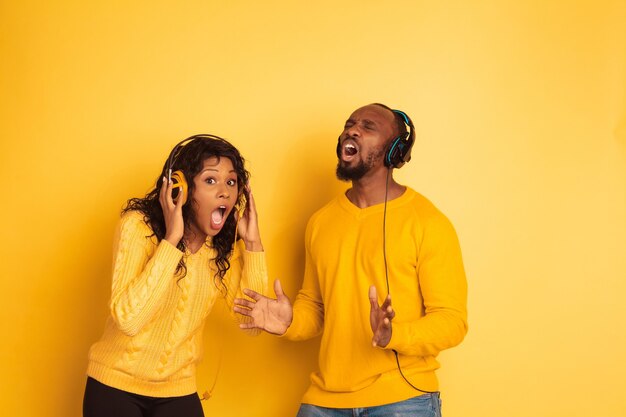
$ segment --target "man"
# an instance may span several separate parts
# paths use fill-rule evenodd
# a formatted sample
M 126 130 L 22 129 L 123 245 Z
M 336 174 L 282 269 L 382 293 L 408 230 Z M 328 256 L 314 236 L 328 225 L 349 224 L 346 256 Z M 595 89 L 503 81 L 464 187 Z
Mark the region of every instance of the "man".
M 253 318 L 242 328 L 260 328 L 292 340 L 303 340 L 322 333 L 318 372 L 312 373 L 310 386 L 304 395 L 298 416 L 440 416 L 440 402 L 435 371 L 439 366 L 436 358 L 439 352 L 461 343 L 467 331 L 466 308 L 467 286 L 457 237 L 451 223 L 431 202 L 410 188 L 399 184 L 393 178 L 393 170 L 408 161 L 414 140 L 413 125 L 406 114 L 381 104 L 371 104 L 356 110 L 346 122 L 337 144 L 337 178 L 352 182 L 352 187 L 315 213 L 308 223 L 305 236 L 306 260 L 303 285 L 292 308 L 277 279 L 274 284 L 275 300 L 245 289 L 251 300 L 235 299 L 235 311 Z

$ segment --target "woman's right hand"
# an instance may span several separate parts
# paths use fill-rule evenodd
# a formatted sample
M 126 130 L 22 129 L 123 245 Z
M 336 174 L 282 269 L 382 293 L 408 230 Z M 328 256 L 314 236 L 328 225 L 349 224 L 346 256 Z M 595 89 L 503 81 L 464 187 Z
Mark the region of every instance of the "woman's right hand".
M 176 247 L 182 238 L 184 231 L 184 223 L 182 213 L 182 207 L 185 203 L 187 198 L 182 188 L 179 189 L 179 194 L 176 202 L 173 201 L 172 194 L 173 183 L 163 176 L 162 184 L 159 197 L 159 201 L 163 211 L 166 231 L 164 239 Z

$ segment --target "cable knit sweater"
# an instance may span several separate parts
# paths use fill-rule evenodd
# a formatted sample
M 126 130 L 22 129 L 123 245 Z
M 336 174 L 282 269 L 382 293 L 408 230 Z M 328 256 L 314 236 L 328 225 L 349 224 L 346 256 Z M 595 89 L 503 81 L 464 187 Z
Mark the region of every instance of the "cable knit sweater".
M 121 217 L 117 234 L 110 305 L 111 314 L 106 323 L 103 337 L 90 348 L 87 374 L 106 385 L 137 394 L 156 397 L 182 396 L 196 392 L 196 365 L 202 354 L 203 324 L 217 297 L 223 296 L 223 290 L 216 285 L 215 251 L 210 246 L 210 241 L 194 254 L 182 252 L 165 240 L 158 242 L 151 229 L 144 221 L 142 213 L 130 212 Z M 224 278 L 227 291 L 225 299 L 231 308 L 233 298 L 242 296 L 241 288 L 250 288 L 265 295 L 267 287 L 267 272 L 264 252 L 248 252 L 239 240 L 230 260 L 231 266 Z M 184 255 L 188 273 L 181 279 L 174 271 Z M 245 317 L 238 315 L 236 320 L 243 321 Z

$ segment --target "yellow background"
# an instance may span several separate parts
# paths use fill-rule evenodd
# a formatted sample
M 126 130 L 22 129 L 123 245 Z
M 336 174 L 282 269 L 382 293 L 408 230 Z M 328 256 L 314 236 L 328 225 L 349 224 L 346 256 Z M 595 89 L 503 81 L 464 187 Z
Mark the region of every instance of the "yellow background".
M 229 137 L 248 159 L 272 278 L 280 277 L 289 296 L 294 296 L 301 282 L 304 226 L 311 213 L 347 186 L 334 179 L 336 137 L 351 110 L 375 100 L 406 111 L 416 123 L 417 139 L 411 163 L 395 173 L 398 179 L 426 195 L 452 219 L 461 240 L 469 283 L 470 332 L 463 344 L 440 355 L 444 413 L 445 417 L 584 416 L 626 416 L 626 111 L 626 3 L 622 1 L 368 1 L 181 1 L 0 1 L 0 169 L 4 180 L 0 218 L 1 278 L 0 411 L 5 416 L 80 416 L 88 347 L 100 336 L 107 313 L 112 235 L 121 207 L 128 197 L 145 195 L 174 143 L 193 133 L 207 132 Z M 207 416 L 293 416 L 315 364 L 319 340 L 296 344 L 267 335 L 249 339 L 217 310 L 207 325 L 206 358 L 200 369 L 199 390 L 210 387 L 222 357 L 214 397 L 204 404 Z

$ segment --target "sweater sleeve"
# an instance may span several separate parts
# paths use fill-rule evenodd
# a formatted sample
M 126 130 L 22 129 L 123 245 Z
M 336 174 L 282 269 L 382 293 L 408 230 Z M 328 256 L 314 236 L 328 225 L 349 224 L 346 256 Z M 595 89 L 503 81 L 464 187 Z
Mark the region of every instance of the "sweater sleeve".
M 385 349 L 393 349 L 402 354 L 420 356 L 435 356 L 441 351 L 459 344 L 463 339 L 467 331 L 467 311 L 466 307 L 467 285 L 458 238 L 451 223 L 441 214 L 430 221 L 425 228 L 417 263 L 418 280 L 424 302 L 424 316 L 415 321 L 403 322 L 397 316 L 392 323 L 392 339 Z
M 168 287 L 176 282 L 173 278 L 177 266 L 183 253 L 164 239 L 154 249 L 154 241 L 151 237 L 152 231 L 137 213 L 129 213 L 122 217 L 117 233 L 117 241 L 114 253 L 114 264 L 112 282 L 112 294 L 110 304 L 113 319 L 121 331 L 130 336 L 136 335 L 155 315 L 162 307 Z
M 264 295 L 267 295 L 268 279 L 265 252 L 254 252 L 246 250 L 243 241 L 239 240 L 236 244 L 233 256 L 231 260 L 231 266 L 224 279 L 224 283 L 226 287 L 226 295 L 225 299 L 229 310 L 238 323 L 250 322 L 250 318 L 242 315 L 233 313 L 234 298 L 249 298 L 243 293 L 243 289 L 247 288 Z M 257 335 L 261 331 L 257 329 L 246 329 L 245 332 L 251 335 Z
M 288 339 L 294 341 L 305 340 L 317 336 L 322 332 L 324 324 L 324 305 L 321 293 L 316 269 L 311 257 L 311 232 L 312 226 L 310 221 L 305 234 L 305 249 L 306 253 L 305 262 L 305 269 L 302 287 L 297 296 L 293 306 L 293 317 L 291 325 L 283 336 Z

